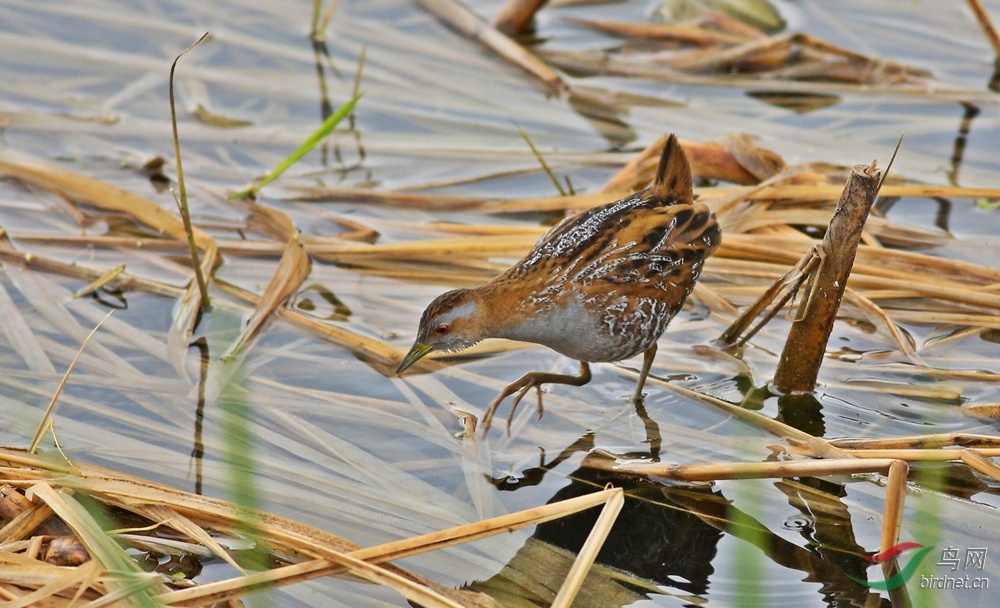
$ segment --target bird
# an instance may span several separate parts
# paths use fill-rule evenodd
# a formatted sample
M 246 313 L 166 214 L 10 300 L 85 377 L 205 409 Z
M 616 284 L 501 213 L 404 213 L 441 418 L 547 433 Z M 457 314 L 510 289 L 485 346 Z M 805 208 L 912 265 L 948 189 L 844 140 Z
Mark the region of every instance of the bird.
M 721 245 L 721 228 L 709 207 L 694 200 L 690 165 L 675 135 L 668 135 L 652 185 L 618 201 L 586 209 L 561 221 L 544 234 L 526 256 L 483 286 L 449 291 L 434 299 L 422 313 L 415 341 L 395 371 L 399 375 L 428 353 L 461 351 L 487 338 L 503 338 L 540 344 L 580 362 L 580 375 L 531 371 L 504 388 L 488 407 L 480 425 L 485 434 L 500 403 L 516 392 L 508 418 L 508 428 L 519 402 L 532 387 L 538 389 L 538 416 L 543 414 L 541 387 L 544 383 L 582 386 L 592 379 L 589 363 L 619 361 L 644 353 L 643 364 L 630 402 L 641 405 L 642 391 L 657 350 L 657 341 L 691 293 L 707 258 Z

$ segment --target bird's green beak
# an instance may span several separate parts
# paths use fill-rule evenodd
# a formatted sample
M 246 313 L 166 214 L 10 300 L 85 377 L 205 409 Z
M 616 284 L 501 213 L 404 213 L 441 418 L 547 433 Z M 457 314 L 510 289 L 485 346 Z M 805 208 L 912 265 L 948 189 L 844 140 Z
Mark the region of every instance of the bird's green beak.
M 411 348 L 399 365 L 396 370 L 396 375 L 400 374 L 434 349 L 433 345 L 424 343 L 416 342 Z

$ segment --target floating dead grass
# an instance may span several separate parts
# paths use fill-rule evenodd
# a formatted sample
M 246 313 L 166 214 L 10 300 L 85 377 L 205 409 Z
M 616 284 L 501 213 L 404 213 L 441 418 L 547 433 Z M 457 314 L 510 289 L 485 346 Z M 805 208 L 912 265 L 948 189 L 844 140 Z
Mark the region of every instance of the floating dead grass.
M 60 606 L 73 597 L 81 597 L 94 606 L 121 600 L 153 604 L 198 606 L 233 600 L 251 593 L 344 572 L 396 590 L 410 600 L 425 606 L 492 606 L 498 604 L 483 594 L 445 588 L 387 562 L 549 521 L 598 506 L 605 506 L 590 539 L 572 567 L 553 605 L 569 607 L 624 501 L 621 489 L 611 489 L 484 521 L 366 549 L 317 529 L 266 513 L 255 513 L 228 502 L 183 492 L 142 479 L 87 465 L 78 465 L 2 448 L 0 458 L 5 516 L 12 520 L 0 530 L 0 558 L 17 569 L 0 568 L 1 590 L 12 608 L 49 600 Z M 203 585 L 163 574 L 142 572 L 118 544 L 162 552 L 170 546 L 192 553 L 229 562 L 238 573 L 235 577 Z M 68 527 L 94 559 L 75 567 L 53 566 L 44 557 L 55 536 L 28 536 L 53 515 Z M 254 546 L 269 553 L 275 566 L 263 572 L 245 573 L 232 556 L 241 554 L 223 546 Z M 128 531 L 107 532 L 91 514 L 95 508 L 84 509 L 74 496 L 85 496 L 97 505 L 96 511 L 112 521 L 126 513 L 147 522 Z M 256 537 L 246 541 L 247 522 L 252 522 Z M 146 600 L 138 601 L 135 594 L 144 594 Z

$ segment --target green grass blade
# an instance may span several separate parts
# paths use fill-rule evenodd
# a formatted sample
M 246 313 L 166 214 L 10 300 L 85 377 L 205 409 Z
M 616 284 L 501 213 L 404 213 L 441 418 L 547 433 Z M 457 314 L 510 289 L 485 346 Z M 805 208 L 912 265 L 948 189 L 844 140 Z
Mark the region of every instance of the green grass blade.
M 356 104 L 362 95 L 357 94 L 326 119 L 320 127 L 309 137 L 290 155 L 273 170 L 250 189 L 234 194 L 232 198 L 244 198 L 256 192 L 279 177 L 286 170 L 311 151 L 327 136 L 331 133 L 342 120 L 352 112 Z
M 558 179 L 554 174 L 542 156 L 533 143 L 529 136 L 517 122 L 512 121 L 522 137 L 526 141 L 532 152 L 551 181 L 561 196 L 566 196 L 567 192 L 563 188 Z

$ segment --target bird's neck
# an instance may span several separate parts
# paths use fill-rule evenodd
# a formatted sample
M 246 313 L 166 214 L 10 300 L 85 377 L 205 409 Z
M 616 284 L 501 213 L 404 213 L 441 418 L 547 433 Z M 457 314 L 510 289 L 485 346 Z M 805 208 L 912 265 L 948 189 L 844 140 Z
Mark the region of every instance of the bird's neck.
M 532 342 L 545 343 L 535 334 L 545 333 L 544 322 L 543 315 L 539 314 L 538 305 L 532 305 L 532 294 L 525 291 L 523 283 L 514 281 L 505 281 L 502 276 L 491 282 L 477 288 L 470 295 L 476 299 L 482 318 L 481 334 L 483 338 L 503 338 Z
M 516 331 L 517 327 L 523 320 L 522 304 L 523 300 L 514 293 L 506 282 L 496 280 L 470 290 L 469 297 L 475 302 L 480 313 L 480 334 L 482 338 L 499 338 L 510 337 L 511 333 Z

